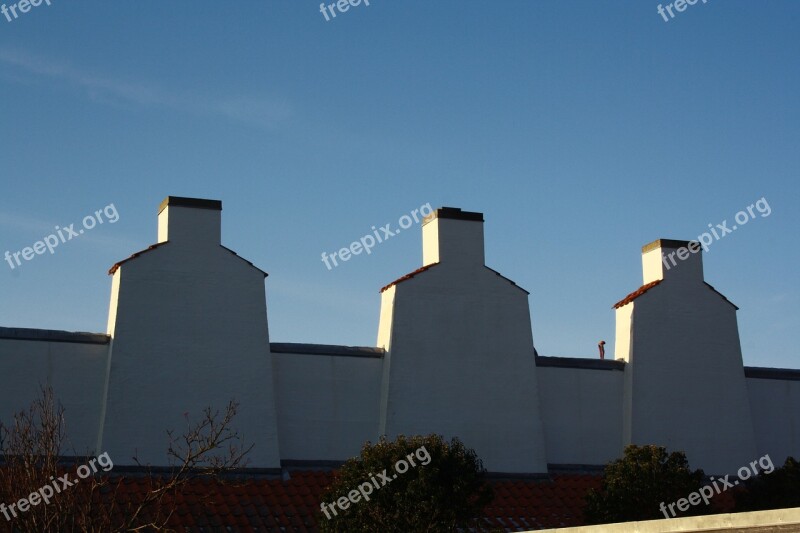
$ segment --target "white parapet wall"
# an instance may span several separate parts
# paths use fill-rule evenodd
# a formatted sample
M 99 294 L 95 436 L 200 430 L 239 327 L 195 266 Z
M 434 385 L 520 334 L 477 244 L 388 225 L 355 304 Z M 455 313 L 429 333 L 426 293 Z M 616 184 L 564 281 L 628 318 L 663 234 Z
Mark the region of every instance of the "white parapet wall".
M 789 455 L 800 460 L 800 370 L 745 367 L 745 373 L 759 455 L 769 454 L 776 466 L 781 466 Z
M 273 362 L 281 458 L 284 463 L 324 461 L 340 462 L 358 455 L 365 441 L 377 442 L 381 379 L 384 351 L 378 348 L 286 343 L 273 343 L 271 347 Z
M 33 401 L 40 398 L 43 387 L 51 387 L 55 398 L 63 407 L 68 440 L 63 455 L 103 453 L 95 450 L 104 388 L 104 379 L 109 347 L 109 336 L 99 334 L 0 327 L 0 422 L 9 423 L 13 414 L 28 409 Z
M 539 357 L 537 371 L 548 463 L 562 465 L 602 465 L 619 457 L 622 449 L 622 407 L 624 363 L 616 361 L 555 357 Z
M 722 514 L 705 516 L 620 523 L 578 527 L 537 530 L 536 533 L 671 533 L 688 532 L 785 533 L 800 532 L 800 508 L 729 514 Z

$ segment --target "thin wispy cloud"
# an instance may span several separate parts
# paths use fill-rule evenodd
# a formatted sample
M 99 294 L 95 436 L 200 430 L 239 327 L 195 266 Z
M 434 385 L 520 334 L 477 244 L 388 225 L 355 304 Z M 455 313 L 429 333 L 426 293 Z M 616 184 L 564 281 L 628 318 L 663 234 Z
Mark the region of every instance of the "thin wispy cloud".
M 12 231 L 21 231 L 31 233 L 39 233 L 52 231 L 53 225 L 49 222 L 27 216 L 4 212 L 0 212 L 0 229 L 6 229 Z
M 68 226 L 69 222 L 53 220 L 47 220 L 14 213 L 0 212 L 0 251 L 7 249 L 15 249 L 30 246 L 36 241 L 42 240 L 47 236 L 56 232 L 55 228 Z M 104 229 L 99 223 L 92 231 L 87 231 L 74 241 L 98 247 L 111 248 L 121 255 L 125 255 L 131 250 L 142 249 L 141 243 L 130 239 L 127 235 L 121 236 L 119 232 L 97 231 Z M 73 222 L 76 229 L 80 228 L 80 217 Z M 112 227 L 114 223 L 104 221 L 105 228 Z
M 131 104 L 141 107 L 162 107 L 178 112 L 222 117 L 235 121 L 266 128 L 273 128 L 289 118 L 292 113 L 291 105 L 285 100 L 240 95 L 221 97 L 214 97 L 166 87 L 150 82 L 132 82 L 90 73 L 68 65 L 55 63 L 46 59 L 8 48 L 0 48 L 0 63 L 17 71 L 15 76 L 3 76 L 7 81 L 24 82 L 20 74 L 56 81 L 79 90 L 92 100 L 109 104 Z

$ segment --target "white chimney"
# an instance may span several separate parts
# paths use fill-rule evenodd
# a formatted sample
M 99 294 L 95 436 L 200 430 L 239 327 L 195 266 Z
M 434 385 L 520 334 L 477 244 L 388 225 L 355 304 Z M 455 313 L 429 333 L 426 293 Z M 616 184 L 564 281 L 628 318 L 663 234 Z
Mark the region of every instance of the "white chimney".
M 221 245 L 221 215 L 222 201 L 169 196 L 160 204 L 158 219 L 158 243 L 168 242 L 192 246 L 215 245 Z
M 435 263 L 447 263 L 456 266 L 477 266 L 481 267 L 485 265 L 484 248 L 483 213 L 461 211 L 461 208 L 441 207 L 426 217 L 423 221 L 423 267 Z
M 687 241 L 664 239 L 660 239 L 647 244 L 642 248 L 643 284 L 647 284 L 658 280 L 674 280 L 680 282 L 695 282 L 702 283 L 704 280 L 702 260 L 702 249 L 700 243 L 693 241 Z

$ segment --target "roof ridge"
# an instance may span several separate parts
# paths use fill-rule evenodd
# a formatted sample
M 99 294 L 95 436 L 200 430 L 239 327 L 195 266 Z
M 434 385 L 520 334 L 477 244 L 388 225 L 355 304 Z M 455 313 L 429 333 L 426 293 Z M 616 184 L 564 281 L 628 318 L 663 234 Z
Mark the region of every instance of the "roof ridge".
M 612 306 L 614 309 L 618 309 L 634 301 L 634 300 L 648 291 L 652 288 L 660 284 L 664 280 L 657 280 L 643 285 L 636 290 L 630 293 L 621 300 Z
M 407 280 L 412 278 L 418 274 L 423 272 L 441 263 L 437 262 L 422 267 L 397 279 L 385 286 L 380 289 L 381 293 L 387 290 L 393 286 Z

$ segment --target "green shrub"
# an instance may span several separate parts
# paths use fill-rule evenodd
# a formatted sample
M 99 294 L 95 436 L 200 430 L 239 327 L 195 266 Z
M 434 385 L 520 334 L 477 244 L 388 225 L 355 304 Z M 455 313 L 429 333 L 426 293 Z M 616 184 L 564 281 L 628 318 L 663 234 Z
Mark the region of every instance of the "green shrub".
M 321 510 L 317 517 L 321 532 L 371 533 L 377 531 L 384 532 L 412 533 L 425 531 L 450 532 L 469 526 L 481 528 L 481 511 L 493 498 L 492 491 L 485 479 L 485 469 L 473 450 L 466 448 L 457 438 L 448 443 L 438 434 L 425 437 L 417 436 L 407 438 L 400 435 L 393 443 L 383 438 L 373 446 L 369 441 L 363 446 L 360 456 L 347 461 L 334 477 L 334 481 L 322 496 Z M 401 460 L 414 463 L 403 473 L 394 466 Z M 343 506 L 333 505 L 342 500 Z
M 605 467 L 602 487 L 599 491 L 593 490 L 588 494 L 584 517 L 587 524 L 599 524 L 665 518 L 660 508 L 662 502 L 667 505 L 687 496 L 702 485 L 704 474 L 702 470 L 691 471 L 684 452 L 667 453 L 664 447 L 652 445 L 639 446 L 629 445 L 625 449 L 623 458 L 613 461 Z M 707 513 L 707 506 L 701 505 L 692 507 L 683 516 Z

